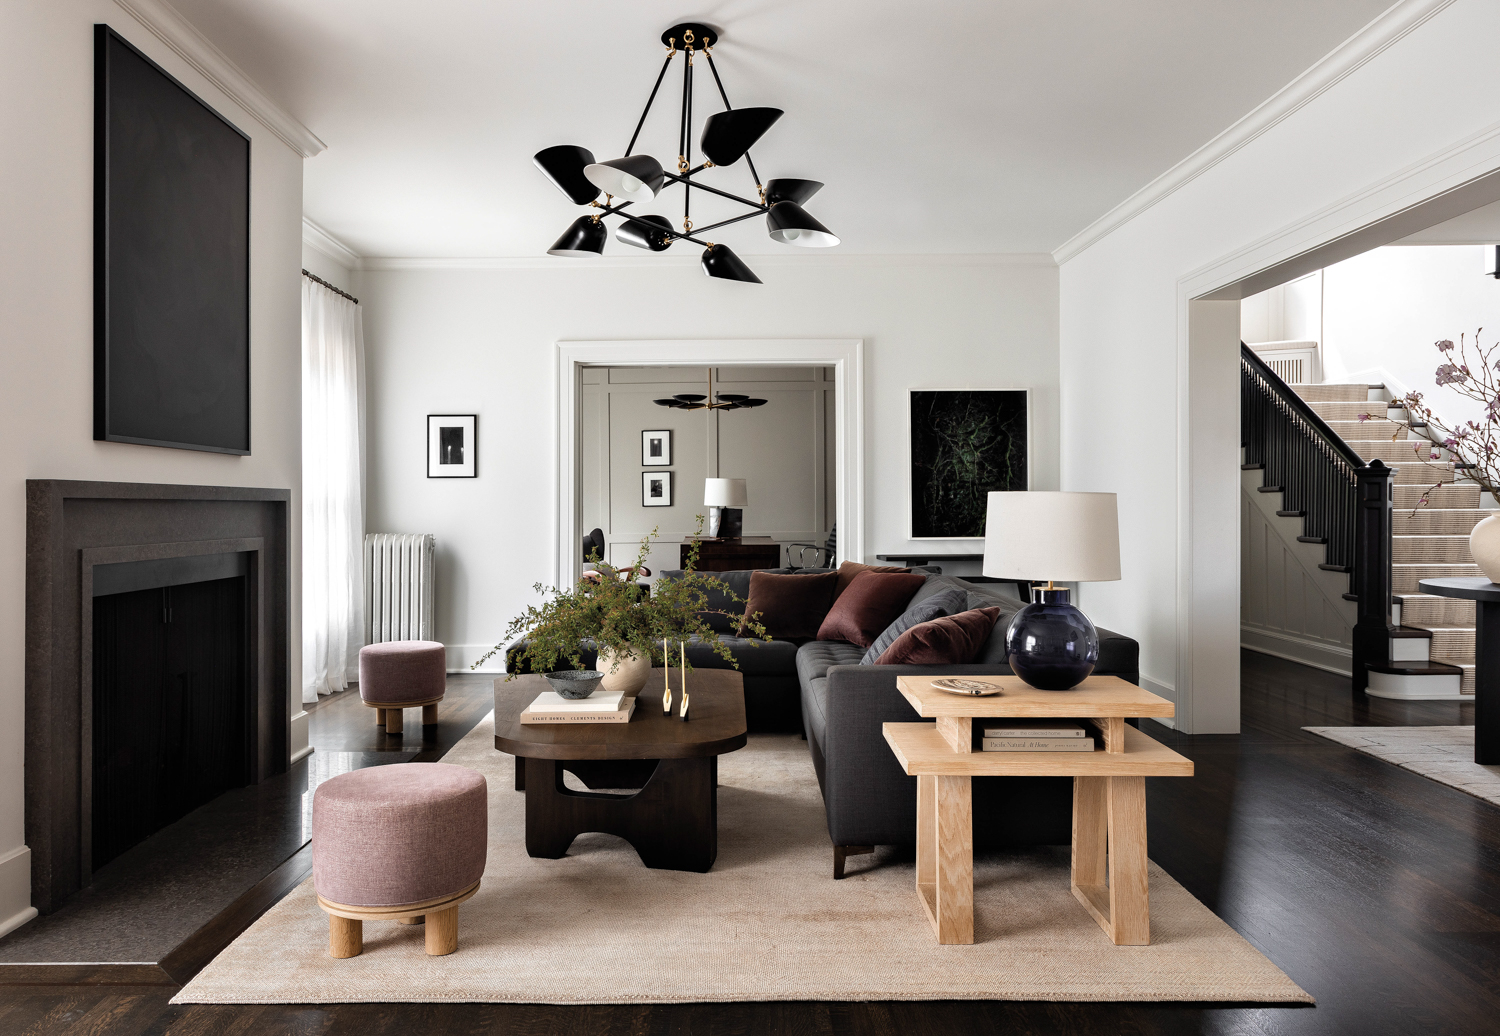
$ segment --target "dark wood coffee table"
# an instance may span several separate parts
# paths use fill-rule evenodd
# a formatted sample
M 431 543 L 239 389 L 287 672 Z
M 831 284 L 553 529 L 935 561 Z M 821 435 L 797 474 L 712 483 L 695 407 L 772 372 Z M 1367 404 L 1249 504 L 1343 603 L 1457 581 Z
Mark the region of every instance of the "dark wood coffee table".
M 664 716 L 661 704 L 663 673 L 656 668 L 643 689 L 629 724 L 521 725 L 517 717 L 548 685 L 539 675 L 495 680 L 495 747 L 516 757 L 516 788 L 526 793 L 526 846 L 529 856 L 554 859 L 564 856 L 577 834 L 602 831 L 628 840 L 648 868 L 707 872 L 717 855 L 717 758 L 747 744 L 742 674 L 734 670 L 693 670 L 689 676 L 690 717 L 686 722 L 675 717 L 681 698 L 680 671 L 672 670 L 673 716 Z M 639 788 L 632 795 L 573 791 L 564 786 L 564 770 L 574 773 L 588 788 Z

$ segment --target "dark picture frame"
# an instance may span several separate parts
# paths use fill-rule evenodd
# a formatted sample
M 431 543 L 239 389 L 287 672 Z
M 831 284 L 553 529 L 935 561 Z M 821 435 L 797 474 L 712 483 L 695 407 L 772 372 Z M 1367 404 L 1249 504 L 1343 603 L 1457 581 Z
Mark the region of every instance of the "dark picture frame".
M 478 446 L 476 414 L 429 414 L 427 418 L 427 478 L 477 478 L 477 458 Z
M 664 467 L 672 465 L 672 430 L 643 430 L 641 447 L 642 451 L 641 464 L 645 467 Z
M 911 389 L 908 408 L 910 455 L 908 517 L 910 539 L 983 539 L 989 491 L 1023 491 L 1029 489 L 1029 391 L 1025 389 L 947 390 Z
M 669 507 L 673 505 L 673 471 L 647 471 L 642 473 L 642 507 Z
M 251 453 L 250 290 L 251 138 L 107 25 L 95 24 L 94 309 L 94 440 L 240 455 Z

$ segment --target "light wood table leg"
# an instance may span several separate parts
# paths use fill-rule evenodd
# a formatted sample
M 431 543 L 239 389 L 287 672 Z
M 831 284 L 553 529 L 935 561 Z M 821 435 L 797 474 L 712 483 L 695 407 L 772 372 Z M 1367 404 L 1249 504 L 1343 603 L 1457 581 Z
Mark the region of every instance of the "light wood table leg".
M 1144 777 L 1085 778 L 1076 776 L 1074 794 L 1072 892 L 1116 945 L 1149 945 L 1149 899 L 1147 877 L 1147 849 Z
M 426 915 L 425 946 L 428 955 L 444 955 L 454 953 L 457 948 L 458 920 L 458 906 L 434 912 Z
M 344 959 L 359 955 L 362 951 L 362 921 L 329 914 L 330 936 L 329 953 L 334 958 Z
M 388 735 L 403 734 L 404 710 L 399 708 L 390 708 L 385 710 L 386 720 L 386 731 Z
M 917 891 L 940 944 L 972 944 L 974 940 L 973 905 L 972 780 L 965 776 L 918 776 L 918 840 Z
M 1072 828 L 1071 879 L 1076 895 L 1079 888 L 1087 889 L 1102 896 L 1107 896 L 1106 852 L 1107 848 L 1107 778 L 1078 776 L 1074 778 L 1074 794 Z

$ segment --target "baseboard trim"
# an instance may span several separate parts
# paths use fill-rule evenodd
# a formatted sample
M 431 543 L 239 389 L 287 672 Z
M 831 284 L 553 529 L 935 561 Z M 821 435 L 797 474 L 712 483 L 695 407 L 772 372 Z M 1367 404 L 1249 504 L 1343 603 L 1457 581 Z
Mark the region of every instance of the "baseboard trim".
M 312 754 L 315 750 L 313 746 L 308 745 L 300 750 L 292 754 L 289 761 L 291 765 L 295 765 L 296 763 Z
M 0 924 L 0 937 L 7 935 L 38 916 L 38 910 L 32 906 L 28 906 L 17 912 Z
M 1267 633 L 1263 631 L 1241 627 L 1241 648 L 1294 662 L 1346 677 L 1352 677 L 1352 652 L 1347 649 L 1339 649 Z

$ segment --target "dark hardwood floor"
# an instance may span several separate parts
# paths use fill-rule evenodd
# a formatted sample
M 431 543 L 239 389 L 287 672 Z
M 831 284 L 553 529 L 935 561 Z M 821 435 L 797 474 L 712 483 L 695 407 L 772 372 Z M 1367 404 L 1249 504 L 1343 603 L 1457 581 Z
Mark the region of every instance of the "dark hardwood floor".
M 0 989 L 0 1033 L 157 1034 L 307 1033 L 367 1036 L 465 1033 L 576 1034 L 890 1034 L 896 1036 L 967 1033 L 1164 1034 L 1383 1034 L 1500 1032 L 1500 808 L 1304 732 L 1305 725 L 1408 725 L 1473 723 L 1470 704 L 1352 701 L 1346 679 L 1248 652 L 1242 661 L 1244 734 L 1188 737 L 1151 723 L 1148 730 L 1196 760 L 1194 779 L 1149 781 L 1151 856 L 1318 999 L 1317 1006 L 1020 1003 L 1010 1002 L 707 1004 L 586 1007 L 507 1005 L 168 1006 L 176 986 L 89 985 L 13 986 Z M 392 751 L 359 702 L 331 700 L 314 713 L 315 742 L 346 751 Z M 246 925 L 301 877 L 293 859 L 224 928 Z M 465 686 L 465 715 L 489 711 L 483 694 Z M 181 982 L 212 955 L 200 953 L 173 972 Z M 420 758 L 439 758 L 454 737 L 422 746 Z

